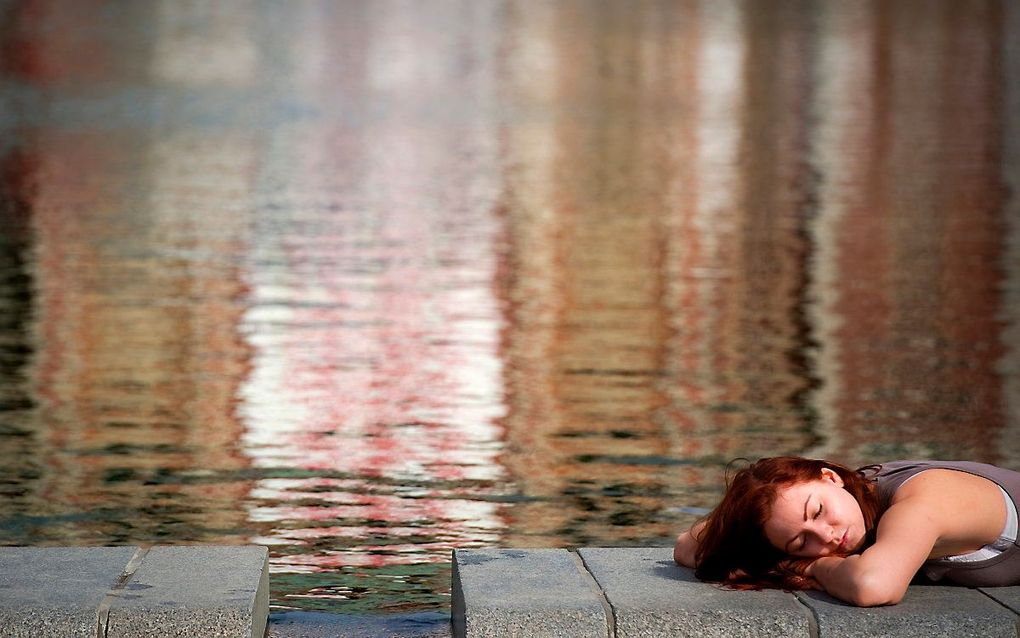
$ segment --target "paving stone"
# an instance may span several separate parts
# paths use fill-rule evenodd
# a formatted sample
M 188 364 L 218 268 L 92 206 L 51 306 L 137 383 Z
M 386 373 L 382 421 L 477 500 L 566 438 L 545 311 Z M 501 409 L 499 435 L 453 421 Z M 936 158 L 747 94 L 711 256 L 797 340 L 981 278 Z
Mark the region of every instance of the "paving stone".
M 796 595 L 814 612 L 817 621 L 819 638 L 840 638 L 857 636 L 871 638 L 949 637 L 1015 638 L 1017 634 L 1017 616 L 976 590 L 963 587 L 917 585 L 909 588 L 903 600 L 897 605 L 866 608 L 855 607 L 820 592 L 801 592 Z
M 989 596 L 1010 609 L 1015 613 L 1020 615 L 1020 586 L 1011 586 L 1009 587 L 995 587 L 981 588 L 982 592 Z
M 672 548 L 585 548 L 577 551 L 604 592 L 615 615 L 616 635 L 621 637 L 646 638 L 683 636 L 768 637 L 810 636 L 810 613 L 790 594 L 778 591 L 735 591 L 723 589 L 697 580 L 690 569 L 680 567 L 672 560 Z
M 513 636 L 522 638 L 535 637 L 591 637 L 608 635 L 608 620 L 596 586 L 578 564 L 576 557 L 561 549 L 537 549 L 529 550 L 494 549 L 490 550 L 455 550 L 453 554 L 452 613 L 454 637 L 483 638 Z
M 0 547 L 0 633 L 4 636 L 30 636 L 95 637 L 97 633 L 97 610 L 108 592 L 116 585 L 137 547 L 62 548 L 36 548 Z
M 184 547 L 154 547 L 145 556 L 137 570 L 125 586 L 115 594 L 109 613 L 107 638 L 200 636 L 207 637 L 261 637 L 264 633 L 268 611 L 268 550 L 259 546 L 211 547 L 188 546 Z

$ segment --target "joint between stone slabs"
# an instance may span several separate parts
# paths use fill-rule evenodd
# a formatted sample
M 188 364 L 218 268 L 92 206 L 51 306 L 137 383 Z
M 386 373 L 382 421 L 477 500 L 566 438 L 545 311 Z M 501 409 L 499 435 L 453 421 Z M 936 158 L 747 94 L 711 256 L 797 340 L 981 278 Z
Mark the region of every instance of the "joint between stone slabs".
M 125 566 L 119 578 L 100 603 L 97 609 L 97 638 L 107 638 L 108 634 L 110 609 L 118 594 L 129 582 L 141 564 L 151 547 L 139 547 Z
M 820 638 L 819 622 L 816 613 L 802 598 L 802 592 L 793 592 L 792 595 L 797 604 L 806 612 L 808 620 L 809 634 L 810 638 Z
M 604 611 L 606 622 L 607 638 L 616 638 L 616 622 L 615 611 L 605 592 L 584 561 L 584 559 L 574 548 L 568 552 L 577 566 L 578 570 L 586 580 L 599 599 Z
M 997 598 L 990 593 L 983 587 L 975 587 L 975 589 L 988 598 L 1014 615 L 1016 620 L 1017 632 L 1017 636 L 1020 637 L 1020 614 L 1017 609 L 1015 609 L 1001 600 Z

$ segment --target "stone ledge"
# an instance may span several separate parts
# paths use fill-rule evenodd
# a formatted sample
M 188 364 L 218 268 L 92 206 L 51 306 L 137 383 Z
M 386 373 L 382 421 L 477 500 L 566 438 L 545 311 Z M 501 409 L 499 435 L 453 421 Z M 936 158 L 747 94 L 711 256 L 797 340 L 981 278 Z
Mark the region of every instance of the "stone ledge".
M 97 634 L 97 612 L 109 592 L 116 587 L 125 567 L 138 549 L 134 547 L 74 548 L 19 548 L 1 547 L 0 552 L 0 632 L 9 636 L 61 636 L 94 638 Z
M 950 638 L 961 637 L 1016 638 L 1018 617 L 1013 612 L 977 590 L 963 587 L 925 585 L 910 587 L 904 599 L 897 605 L 867 608 L 850 606 L 821 592 L 800 592 L 796 595 L 814 614 L 817 620 L 819 636 L 842 636 L 937 637 Z
M 257 546 L 231 547 L 192 546 L 180 547 L 19 548 L 0 547 L 0 633 L 6 636 L 54 637 L 58 636 L 124 638 L 139 636 L 212 636 L 258 638 L 264 635 L 268 611 L 268 550 Z
M 908 636 L 1018 636 L 1020 587 L 973 589 L 949 586 L 912 586 L 900 605 L 865 609 L 848 605 L 819 592 L 735 592 L 697 581 L 690 570 L 674 564 L 670 548 L 581 548 L 575 554 L 581 561 L 573 561 L 567 550 L 457 550 L 453 552 L 454 637 L 519 636 L 596 636 L 647 638 L 682 636 L 802 636 L 806 638 Z M 585 591 L 585 575 L 578 572 L 578 566 L 596 581 L 598 592 Z
M 601 587 L 614 612 L 617 636 L 688 636 L 779 637 L 809 635 L 810 616 L 794 597 L 779 591 L 739 592 L 706 585 L 695 578 L 690 570 L 680 569 L 672 559 L 671 550 L 583 548 L 578 551 L 584 563 Z
M 556 549 L 516 550 L 454 550 L 452 585 L 452 622 L 455 634 L 475 637 L 518 636 L 552 636 L 584 638 L 609 635 L 609 620 L 598 588 L 570 552 Z

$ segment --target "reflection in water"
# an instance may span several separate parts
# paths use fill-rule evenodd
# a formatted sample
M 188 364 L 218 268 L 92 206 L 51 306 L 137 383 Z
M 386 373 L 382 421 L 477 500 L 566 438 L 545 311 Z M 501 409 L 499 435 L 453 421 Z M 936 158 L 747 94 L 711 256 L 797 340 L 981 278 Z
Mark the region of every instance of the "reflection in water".
M 242 291 L 236 266 L 217 257 L 217 250 L 235 244 L 228 218 L 188 214 L 199 198 L 203 207 L 214 207 L 230 198 L 239 186 L 230 180 L 231 165 L 214 152 L 182 162 L 178 142 L 170 138 L 148 147 L 89 134 L 39 134 L 28 148 L 33 160 L 31 196 L 34 274 L 34 358 L 28 374 L 37 406 L 32 416 L 32 456 L 42 471 L 31 487 L 39 505 L 27 514 L 57 516 L 56 522 L 26 528 L 23 533 L 34 542 L 126 542 L 134 538 L 200 540 L 211 534 L 232 536 L 244 522 L 244 513 L 222 505 L 242 498 L 247 490 L 243 484 L 182 485 L 165 475 L 204 467 L 236 472 L 249 464 L 235 444 L 243 431 L 233 412 L 238 383 L 245 370 L 246 347 L 235 332 L 241 310 L 237 302 Z M 148 196 L 124 197 L 123 191 L 138 188 Z M 213 171 L 219 176 L 213 185 L 200 177 Z M 154 516 L 130 516 L 133 510 L 152 512 Z
M 1002 213 L 1004 237 L 999 286 L 1001 297 L 996 315 L 1000 321 L 999 339 L 1003 347 L 1003 355 L 995 366 L 1000 375 L 1005 408 L 1005 424 L 996 443 L 1003 457 L 1014 463 L 1020 458 L 1020 438 L 1017 431 L 1020 420 L 1020 269 L 1015 265 L 1020 263 L 1020 186 L 1020 86 L 1020 43 L 1014 35 L 1020 31 L 1020 11 L 1008 4 L 1000 19 L 1004 25 L 1001 32 L 1001 59 L 992 58 L 998 68 L 1003 84 L 999 90 L 1002 109 L 1000 122 L 1001 130 L 1001 158 L 1000 175 L 1005 193 Z
M 1019 467 L 1017 171 L 1020 11 L 1006 3 L 653 2 L 332 3 L 73 3 L 38 1 L 5 6 L 2 24 L 4 121 L 0 254 L 0 542 L 11 544 L 258 542 L 272 547 L 273 608 L 419 615 L 446 604 L 450 548 L 487 545 L 660 544 L 714 503 L 729 458 L 806 452 L 858 463 L 907 456 L 970 458 Z
M 32 511 L 34 503 L 31 494 L 31 483 L 43 469 L 34 460 L 35 442 L 30 421 L 34 403 L 24 372 L 32 354 L 31 347 L 24 337 L 30 328 L 32 309 L 32 281 L 30 265 L 30 204 L 25 196 L 30 187 L 26 182 L 31 172 L 30 160 L 23 153 L 11 152 L 0 163 L 0 226 L 5 229 L 0 235 L 0 416 L 0 502 L 4 503 L 4 516 L 19 515 Z
M 867 76 L 853 69 L 829 86 L 835 99 L 859 105 L 860 118 L 823 116 L 823 130 L 839 144 L 819 148 L 821 174 L 839 176 L 821 181 L 819 260 L 831 288 L 817 310 L 827 331 L 820 343 L 826 365 L 827 437 L 821 451 L 846 455 L 854 460 L 912 456 L 946 457 L 957 456 L 1016 462 L 995 443 L 1009 427 L 1003 414 L 1002 379 L 996 367 L 1003 354 L 1000 281 L 1003 262 L 1003 193 L 998 166 L 1002 147 L 997 57 L 1001 54 L 997 13 L 991 3 L 975 5 L 966 13 L 949 3 L 918 14 L 896 7 L 881 16 L 853 15 L 850 25 L 872 20 L 879 35 L 884 28 L 906 36 L 870 47 L 870 68 L 881 71 Z M 854 37 L 860 30 L 845 27 L 832 41 Z M 928 100 L 917 100 L 921 93 L 935 96 Z M 839 63 L 836 49 L 830 59 Z

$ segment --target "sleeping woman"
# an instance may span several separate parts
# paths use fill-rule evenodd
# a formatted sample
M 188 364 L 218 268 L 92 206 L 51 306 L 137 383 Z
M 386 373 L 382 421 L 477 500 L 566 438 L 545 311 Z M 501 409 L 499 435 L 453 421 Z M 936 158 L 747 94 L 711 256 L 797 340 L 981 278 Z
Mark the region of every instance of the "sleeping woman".
M 827 461 L 790 457 L 764 458 L 734 474 L 720 503 L 706 518 L 678 537 L 673 554 L 677 563 L 694 568 L 698 578 L 740 589 L 819 589 L 858 606 L 873 606 L 899 603 L 919 569 L 928 579 L 970 586 L 1000 586 L 1020 584 L 1020 547 L 1017 540 L 1020 473 L 982 463 L 939 461 L 896 461 L 854 470 Z

